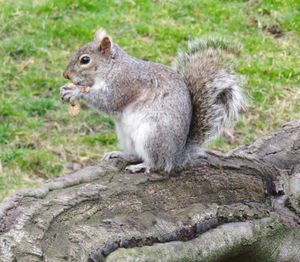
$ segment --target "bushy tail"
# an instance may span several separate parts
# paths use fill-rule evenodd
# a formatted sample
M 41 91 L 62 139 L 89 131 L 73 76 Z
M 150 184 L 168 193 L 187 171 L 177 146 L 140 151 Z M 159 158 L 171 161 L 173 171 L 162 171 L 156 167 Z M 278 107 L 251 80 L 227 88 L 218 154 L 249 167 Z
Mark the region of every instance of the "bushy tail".
M 223 129 L 232 127 L 238 116 L 239 111 L 245 109 L 245 103 L 239 78 L 230 68 L 229 62 L 225 59 L 236 53 L 237 49 L 229 45 L 225 41 L 218 39 L 197 39 L 189 43 L 188 52 L 180 52 L 176 60 L 175 68 L 184 78 L 187 86 L 191 94 L 193 109 L 193 113 L 188 142 L 193 143 L 202 144 L 210 140 L 221 133 Z

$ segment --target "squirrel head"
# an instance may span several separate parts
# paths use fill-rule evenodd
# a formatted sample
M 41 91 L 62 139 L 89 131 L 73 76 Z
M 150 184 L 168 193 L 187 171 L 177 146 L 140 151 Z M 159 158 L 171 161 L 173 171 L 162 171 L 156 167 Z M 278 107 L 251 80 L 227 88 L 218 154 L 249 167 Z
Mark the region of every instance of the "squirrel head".
M 109 70 L 111 61 L 113 59 L 114 49 L 113 44 L 111 38 L 107 34 L 105 30 L 101 28 L 95 34 L 94 40 L 90 42 L 84 46 L 78 49 L 73 55 L 68 64 L 68 65 L 63 74 L 64 77 L 72 82 L 77 85 L 84 86 L 92 86 L 98 78 L 102 76 L 105 77 Z

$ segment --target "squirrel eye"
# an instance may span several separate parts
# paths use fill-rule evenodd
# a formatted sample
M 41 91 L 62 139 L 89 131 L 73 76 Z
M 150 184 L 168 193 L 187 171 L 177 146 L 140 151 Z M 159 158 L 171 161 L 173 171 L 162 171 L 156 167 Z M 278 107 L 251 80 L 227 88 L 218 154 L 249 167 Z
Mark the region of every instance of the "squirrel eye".
M 91 59 L 89 56 L 85 55 L 84 54 L 81 58 L 80 56 L 80 64 L 82 65 L 86 65 L 90 63 Z

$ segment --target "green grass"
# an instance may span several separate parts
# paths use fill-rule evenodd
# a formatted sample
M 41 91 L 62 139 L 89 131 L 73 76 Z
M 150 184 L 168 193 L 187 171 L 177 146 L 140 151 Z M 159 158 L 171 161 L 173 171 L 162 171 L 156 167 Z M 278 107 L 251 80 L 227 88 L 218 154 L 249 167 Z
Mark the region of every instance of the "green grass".
M 61 103 L 59 97 L 59 87 L 65 83 L 62 73 L 72 52 L 92 38 L 95 30 L 100 27 L 105 27 L 115 41 L 129 53 L 140 58 L 167 64 L 171 63 L 178 48 L 185 48 L 188 39 L 199 36 L 216 35 L 224 37 L 231 41 L 241 42 L 243 49 L 241 56 L 236 59 L 236 70 L 247 77 L 246 93 L 248 98 L 249 110 L 242 118 L 235 129 L 235 139 L 231 142 L 226 136 L 219 139 L 211 146 L 216 149 L 227 150 L 241 144 L 248 143 L 288 121 L 299 118 L 300 106 L 299 70 L 300 14 L 300 5 L 298 0 L 282 1 L 237 1 L 208 0 L 196 1 L 138 1 L 54 0 L 50 1 L 36 0 L 32 1 L 26 0 L 9 1 L 0 0 L 0 48 L 2 63 L 0 73 L 0 199 L 19 188 L 32 187 L 47 179 L 71 172 L 77 168 L 97 162 L 105 151 L 117 148 L 113 122 L 109 117 L 86 108 L 74 119 L 67 114 L 67 106 Z

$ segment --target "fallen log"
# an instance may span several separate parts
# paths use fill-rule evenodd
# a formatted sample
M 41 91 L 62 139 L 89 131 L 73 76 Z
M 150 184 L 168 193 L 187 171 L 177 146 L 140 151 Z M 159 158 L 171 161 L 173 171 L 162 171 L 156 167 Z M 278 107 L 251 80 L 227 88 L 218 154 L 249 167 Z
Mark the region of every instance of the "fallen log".
M 287 124 L 277 131 L 256 141 L 249 145 L 244 145 L 225 154 L 209 150 L 205 156 L 199 156 L 196 164 L 186 169 L 168 174 L 129 174 L 124 171 L 125 163 L 119 160 L 109 162 L 102 162 L 95 166 L 87 167 L 75 173 L 48 182 L 38 188 L 15 193 L 0 204 L 0 261 L 49 261 L 178 261 L 300 261 L 300 120 Z

